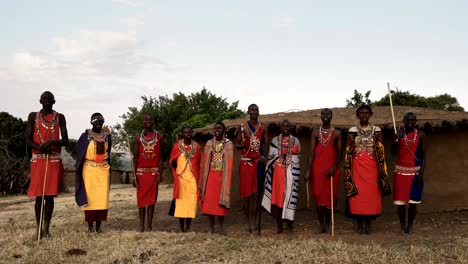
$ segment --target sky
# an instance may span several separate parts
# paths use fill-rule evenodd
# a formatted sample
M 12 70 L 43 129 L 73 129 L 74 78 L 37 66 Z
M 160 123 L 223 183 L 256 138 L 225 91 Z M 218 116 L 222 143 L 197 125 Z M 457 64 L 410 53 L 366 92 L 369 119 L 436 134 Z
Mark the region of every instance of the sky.
M 108 0 L 52 1 L 2 0 L 0 12 L 0 88 L 2 92 L 0 110 L 26 120 L 29 112 L 40 111 L 39 97 L 44 90 L 52 91 L 57 99 L 54 109 L 66 116 L 70 138 L 77 138 L 88 127 L 91 113 L 102 112 L 108 126 L 123 122 L 120 117 L 131 107 L 141 107 L 141 96 L 162 96 L 180 92 L 187 94 L 199 91 L 204 87 L 231 103 L 239 100 L 240 109 L 245 110 L 250 103 L 258 103 L 261 114 L 332 107 L 344 107 L 355 89 L 363 93 L 371 89 L 371 100 L 378 100 L 387 93 L 387 82 L 391 83 L 392 88 L 427 96 L 447 93 L 457 98 L 461 106 L 468 110 L 468 26 L 468 1 L 402 1 L 334 1 L 288 1 L 260 0 L 212 1 Z

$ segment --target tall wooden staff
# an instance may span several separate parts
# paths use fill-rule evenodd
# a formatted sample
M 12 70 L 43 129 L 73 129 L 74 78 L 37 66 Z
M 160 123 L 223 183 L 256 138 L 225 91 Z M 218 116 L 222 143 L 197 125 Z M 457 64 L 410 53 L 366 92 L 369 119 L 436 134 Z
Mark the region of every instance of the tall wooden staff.
M 260 174 L 261 185 L 261 189 L 259 195 L 258 193 L 257 202 L 257 206 L 258 222 L 258 235 L 261 235 L 261 216 L 262 214 L 261 205 L 263 197 L 265 185 L 264 181 L 265 175 L 265 168 Z M 264 161 L 265 167 L 266 169 L 266 161 Z M 258 174 L 258 169 L 257 172 Z
M 306 187 L 307 202 L 306 204 L 307 208 L 310 208 L 310 202 L 309 187 L 309 180 L 307 180 L 305 181 Z
M 389 99 L 391 111 L 393 124 L 395 134 L 397 134 L 397 130 L 396 125 L 394 114 L 392 99 L 392 96 L 390 87 L 390 83 L 388 82 L 387 82 L 387 86 L 388 90 Z
M 130 142 L 128 138 L 128 136 L 126 139 L 128 151 L 130 156 L 131 161 L 131 165 L 133 174 L 133 178 L 135 182 L 136 188 L 137 190 L 139 186 L 138 183 L 136 176 L 136 173 L 134 165 L 134 159 L 133 155 L 131 151 L 131 147 Z
M 131 151 L 131 145 L 128 137 L 126 137 L 127 146 L 128 150 L 131 160 L 131 165 L 133 174 L 133 178 L 135 182 L 136 187 L 137 191 L 139 187 L 137 177 L 135 168 L 134 163 L 134 159 L 133 155 Z M 147 211 L 148 206 L 146 206 L 145 209 L 145 213 L 146 217 L 150 217 L 147 214 L 148 209 Z
M 45 191 L 46 181 L 47 176 L 48 164 L 49 154 L 46 154 L 46 164 L 44 176 L 43 182 L 43 186 L 41 203 L 40 220 L 38 228 L 39 229 L 38 232 L 37 242 L 39 243 L 40 237 L 41 237 L 42 225 L 43 218 L 44 204 Z
M 334 239 L 334 211 L 333 209 L 334 205 L 333 192 L 333 174 L 330 179 L 331 179 L 330 183 L 331 189 L 331 223 L 332 227 L 331 232 L 332 239 Z

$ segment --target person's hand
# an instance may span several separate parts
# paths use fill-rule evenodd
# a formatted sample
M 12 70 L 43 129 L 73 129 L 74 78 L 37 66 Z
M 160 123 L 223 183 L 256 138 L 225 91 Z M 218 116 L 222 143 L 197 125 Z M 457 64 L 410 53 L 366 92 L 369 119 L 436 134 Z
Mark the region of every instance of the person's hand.
M 245 147 L 245 143 L 244 140 L 240 140 L 242 141 L 238 144 L 236 144 L 236 148 L 239 149 L 239 150 L 244 148 Z
M 157 178 L 157 184 L 159 184 L 164 181 L 164 176 L 163 176 L 164 174 L 159 173 L 161 172 L 156 172 Z
M 332 177 L 333 176 L 336 169 L 336 166 L 332 166 L 328 171 L 327 175 L 328 177 Z
M 306 174 L 304 176 L 304 181 L 307 182 L 309 181 L 310 177 L 310 170 L 309 168 L 306 172 Z
M 138 185 L 135 177 L 133 178 L 132 178 L 131 182 L 133 186 L 133 187 L 138 188 Z
M 40 146 L 40 152 L 44 154 L 50 154 L 51 152 L 52 142 L 48 141 L 50 142 L 46 142 Z
M 404 129 L 402 128 L 400 128 L 398 132 L 393 136 L 394 142 L 398 142 L 400 138 L 402 138 L 404 133 Z
M 424 170 L 422 169 L 414 176 L 417 177 L 417 181 L 420 185 L 423 181 L 423 176 Z

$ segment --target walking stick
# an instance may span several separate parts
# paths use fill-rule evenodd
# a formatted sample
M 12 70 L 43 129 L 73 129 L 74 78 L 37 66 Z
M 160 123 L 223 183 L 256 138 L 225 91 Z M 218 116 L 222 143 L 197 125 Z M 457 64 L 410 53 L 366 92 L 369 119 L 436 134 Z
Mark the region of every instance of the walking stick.
M 131 168 L 132 166 L 133 177 L 135 181 L 136 186 L 137 190 L 139 186 L 138 187 L 138 182 L 136 178 L 136 176 L 134 164 L 133 160 L 133 158 L 134 160 L 133 155 L 131 151 L 131 147 L 130 142 L 128 138 L 128 137 L 126 138 L 128 151 L 131 159 Z
M 307 198 L 307 202 L 306 204 L 307 208 L 310 208 L 310 202 L 309 187 L 308 180 L 305 181 L 306 185 L 306 190 Z
M 134 163 L 134 159 L 133 155 L 131 151 L 131 147 L 130 142 L 128 138 L 128 137 L 126 138 L 128 151 L 131 159 L 131 165 L 133 174 L 133 178 L 135 182 L 137 193 L 138 191 L 139 186 L 138 182 L 135 168 Z M 149 217 L 147 213 L 148 209 L 148 206 L 145 206 L 145 218 Z
M 331 234 L 333 240 L 334 238 L 334 216 L 333 207 L 334 203 L 333 196 L 333 176 L 331 176 L 331 184 L 330 182 L 331 188 L 331 221 L 332 229 Z
M 261 235 L 261 216 L 262 214 L 261 205 L 263 197 L 265 185 L 265 171 L 266 165 L 265 161 L 263 166 L 265 166 L 265 168 L 262 168 L 260 175 L 261 184 L 261 188 L 258 199 L 257 204 L 257 210 L 259 222 L 258 223 L 258 235 Z
M 37 242 L 39 243 L 40 237 L 41 237 L 42 225 L 43 216 L 44 206 L 45 188 L 46 184 L 47 172 L 48 168 L 48 164 L 49 154 L 46 154 L 46 164 L 44 176 L 43 183 L 42 196 L 41 203 L 40 220 L 38 228 L 39 229 L 38 232 Z
M 397 131 L 395 119 L 393 107 L 391 91 L 390 87 L 390 83 L 388 82 L 387 83 L 388 92 L 391 111 L 393 124 L 395 134 L 397 134 Z

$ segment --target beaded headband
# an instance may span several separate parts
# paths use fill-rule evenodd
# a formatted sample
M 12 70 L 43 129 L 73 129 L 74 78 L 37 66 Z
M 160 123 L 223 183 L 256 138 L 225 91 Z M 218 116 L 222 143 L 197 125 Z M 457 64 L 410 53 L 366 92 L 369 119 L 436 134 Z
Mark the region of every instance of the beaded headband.
M 91 120 L 91 123 L 98 121 L 100 121 L 100 120 L 104 122 L 104 118 L 95 118 Z

